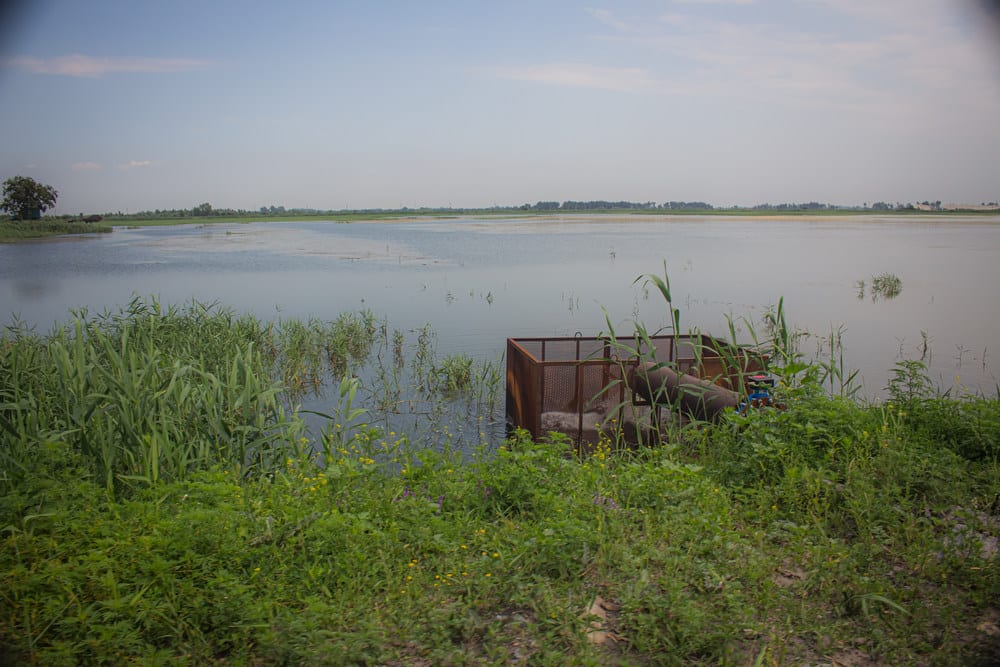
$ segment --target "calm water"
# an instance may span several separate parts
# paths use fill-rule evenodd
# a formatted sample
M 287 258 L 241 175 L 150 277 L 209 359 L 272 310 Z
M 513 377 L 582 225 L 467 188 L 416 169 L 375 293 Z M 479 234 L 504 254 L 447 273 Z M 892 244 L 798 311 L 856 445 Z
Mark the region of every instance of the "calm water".
M 595 334 L 607 330 L 607 316 L 620 334 L 629 332 L 636 316 L 652 330 L 668 322 L 660 294 L 633 283 L 640 274 L 668 272 L 683 326 L 725 335 L 727 314 L 752 321 L 758 329 L 762 315 L 783 296 L 789 322 L 822 337 L 842 327 L 848 367 L 860 369 L 866 394 L 878 395 L 895 360 L 921 357 L 923 333 L 929 338 L 932 375 L 944 386 L 960 385 L 993 393 L 998 380 L 1000 335 L 1000 217 L 898 218 L 872 216 L 843 218 L 601 217 L 570 216 L 539 219 L 466 219 L 338 224 L 321 222 L 230 224 L 116 230 L 111 235 L 0 245 L 0 313 L 7 323 L 16 317 L 45 332 L 80 306 L 95 311 L 123 306 L 136 294 L 170 303 L 190 301 L 217 302 L 264 317 L 332 317 L 365 306 L 403 331 L 430 323 L 438 335 L 438 350 L 495 358 L 508 336 Z M 873 301 L 870 292 L 859 298 L 856 282 L 887 271 L 902 278 L 902 292 L 894 299 Z M 813 353 L 815 341 L 803 349 Z

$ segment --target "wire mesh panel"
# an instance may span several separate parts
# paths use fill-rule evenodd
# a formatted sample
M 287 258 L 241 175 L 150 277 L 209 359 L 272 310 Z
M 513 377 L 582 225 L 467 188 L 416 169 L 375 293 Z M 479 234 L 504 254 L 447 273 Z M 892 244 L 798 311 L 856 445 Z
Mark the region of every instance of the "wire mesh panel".
M 509 426 L 526 429 L 536 438 L 540 432 L 540 403 L 541 399 L 540 368 L 531 353 L 511 339 L 507 340 L 507 364 L 506 401 L 507 422 Z

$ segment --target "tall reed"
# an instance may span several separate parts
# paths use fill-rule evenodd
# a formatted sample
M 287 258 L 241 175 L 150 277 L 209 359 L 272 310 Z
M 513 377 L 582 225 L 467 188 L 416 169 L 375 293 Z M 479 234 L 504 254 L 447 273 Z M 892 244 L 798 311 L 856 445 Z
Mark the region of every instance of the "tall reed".
M 287 406 L 286 379 L 319 376 L 333 353 L 347 357 L 364 351 L 365 338 L 354 334 L 369 330 L 366 315 L 346 317 L 330 325 L 275 325 L 213 305 L 193 304 L 163 308 L 157 301 L 134 300 L 123 310 L 94 316 L 77 311 L 71 322 L 43 338 L 23 328 L 9 329 L 0 342 L 0 431 L 4 437 L 0 455 L 6 468 L 16 470 L 46 442 L 66 442 L 83 455 L 106 488 L 185 478 L 191 471 L 223 464 L 249 475 L 270 470 L 282 461 L 306 426 Z M 311 353 L 323 349 L 326 359 Z
M 15 322 L 0 340 L 0 462 L 8 478 L 25 469 L 24 462 L 47 443 L 65 443 L 81 454 L 108 490 L 186 478 L 192 471 L 222 466 L 249 476 L 279 469 L 287 458 L 320 454 L 322 459 L 361 436 L 377 440 L 370 424 L 351 426 L 360 415 L 382 423 L 382 433 L 401 428 L 400 417 L 409 416 L 414 438 L 429 449 L 458 437 L 463 445 L 482 444 L 494 433 L 503 374 L 498 362 L 475 360 L 465 355 L 436 356 L 434 331 L 427 325 L 416 331 L 412 350 L 405 350 L 405 335 L 376 320 L 371 311 L 347 312 L 328 322 L 314 318 L 265 321 L 212 304 L 161 305 L 157 300 L 133 299 L 124 309 L 92 315 L 85 310 L 74 312 L 69 322 L 44 337 Z M 329 401 L 329 405 L 302 411 L 299 401 Z M 464 433 L 463 423 L 476 432 Z M 391 347 L 391 359 L 382 359 Z

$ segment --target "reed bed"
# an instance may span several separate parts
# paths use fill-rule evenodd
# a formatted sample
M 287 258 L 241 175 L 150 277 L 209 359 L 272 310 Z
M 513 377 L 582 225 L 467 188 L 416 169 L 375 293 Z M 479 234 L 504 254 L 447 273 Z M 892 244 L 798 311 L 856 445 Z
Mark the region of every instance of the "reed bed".
M 0 454 L 7 470 L 17 470 L 38 448 L 63 442 L 82 455 L 109 491 L 119 487 L 185 479 L 191 472 L 221 466 L 247 476 L 271 472 L 291 455 L 300 455 L 305 422 L 293 410 L 291 400 L 305 390 L 318 388 L 329 374 L 342 372 L 366 358 L 375 333 L 371 313 L 347 314 L 332 322 L 307 321 L 266 322 L 213 305 L 168 306 L 136 299 L 124 311 L 93 316 L 79 311 L 68 324 L 41 338 L 19 326 L 8 330 L 0 347 L 0 425 L 9 441 Z

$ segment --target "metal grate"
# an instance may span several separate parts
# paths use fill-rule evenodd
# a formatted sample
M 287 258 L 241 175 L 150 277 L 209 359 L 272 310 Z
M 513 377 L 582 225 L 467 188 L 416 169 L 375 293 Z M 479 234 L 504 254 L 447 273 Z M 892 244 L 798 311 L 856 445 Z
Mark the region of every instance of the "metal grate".
M 509 428 L 524 428 L 537 440 L 551 431 L 565 433 L 578 446 L 597 442 L 602 432 L 607 433 L 623 426 L 622 407 L 628 406 L 635 417 L 635 402 L 627 386 L 626 376 L 638 362 L 638 357 L 619 358 L 608 339 L 589 337 L 567 338 L 507 338 L 507 420 Z M 706 335 L 652 336 L 653 350 L 639 350 L 643 359 L 671 365 L 679 370 L 739 390 L 741 376 L 763 370 L 765 359 Z M 737 359 L 738 368 L 730 368 Z

